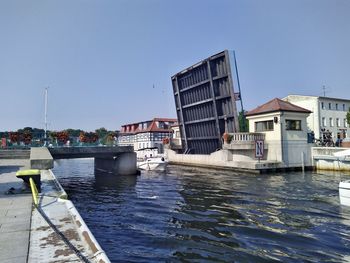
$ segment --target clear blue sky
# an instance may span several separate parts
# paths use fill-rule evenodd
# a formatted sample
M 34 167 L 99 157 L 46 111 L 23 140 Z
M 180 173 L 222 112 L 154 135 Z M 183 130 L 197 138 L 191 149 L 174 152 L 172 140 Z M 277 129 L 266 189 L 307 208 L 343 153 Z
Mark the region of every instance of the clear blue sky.
M 350 98 L 350 0 L 199 0 L 109 0 L 85 0 L 33 1 L 1 0 L 0 8 L 0 131 L 13 130 L 27 126 L 44 128 L 44 88 L 49 85 L 49 129 L 58 130 L 69 128 L 80 128 L 91 131 L 102 126 L 112 130 L 119 129 L 122 124 L 160 117 L 176 117 L 170 77 L 183 69 L 215 53 L 228 49 L 236 51 L 244 107 L 248 110 L 262 104 L 275 97 L 283 97 L 289 94 L 322 95 L 322 86 L 327 85 L 327 96 Z

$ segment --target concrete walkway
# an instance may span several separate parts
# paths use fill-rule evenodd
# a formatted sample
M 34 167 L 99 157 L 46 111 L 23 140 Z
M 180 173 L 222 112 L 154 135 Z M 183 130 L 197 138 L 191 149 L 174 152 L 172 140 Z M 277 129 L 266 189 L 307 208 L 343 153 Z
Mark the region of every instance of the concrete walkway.
M 20 169 L 29 165 L 29 160 L 2 160 L 0 162 L 0 260 L 2 263 L 9 262 L 18 263 L 27 262 L 29 246 L 30 227 L 32 207 L 32 199 L 31 194 L 5 194 L 11 187 L 16 189 L 15 192 L 19 192 L 23 185 L 21 179 L 16 178 L 15 173 Z

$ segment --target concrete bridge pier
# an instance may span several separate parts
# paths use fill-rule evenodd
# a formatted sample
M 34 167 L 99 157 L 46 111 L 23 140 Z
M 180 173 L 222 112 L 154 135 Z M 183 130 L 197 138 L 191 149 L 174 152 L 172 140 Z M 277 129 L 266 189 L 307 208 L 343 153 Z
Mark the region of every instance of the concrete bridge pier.
M 136 175 L 137 173 L 137 164 L 136 153 L 134 152 L 123 152 L 125 153 L 120 153 L 113 157 L 95 157 L 94 167 L 95 169 L 95 175 L 98 175 L 99 172 L 112 174 L 115 175 Z

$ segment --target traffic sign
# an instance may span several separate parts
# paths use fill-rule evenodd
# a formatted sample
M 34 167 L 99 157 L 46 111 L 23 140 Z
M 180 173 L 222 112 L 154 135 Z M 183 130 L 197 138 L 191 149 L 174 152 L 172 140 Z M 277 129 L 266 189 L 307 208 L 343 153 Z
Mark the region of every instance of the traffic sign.
M 255 157 L 260 159 L 261 158 L 263 157 L 264 153 L 264 141 L 262 140 L 256 140 L 255 143 Z

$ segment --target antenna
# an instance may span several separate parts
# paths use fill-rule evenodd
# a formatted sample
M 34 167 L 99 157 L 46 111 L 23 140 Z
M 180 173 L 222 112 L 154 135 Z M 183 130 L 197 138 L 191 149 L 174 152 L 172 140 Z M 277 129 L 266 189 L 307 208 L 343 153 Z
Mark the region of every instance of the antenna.
M 323 91 L 323 95 L 325 98 L 326 94 L 326 89 L 325 85 L 322 86 Z
M 45 127 L 44 142 L 44 146 L 47 146 L 47 125 L 48 127 L 47 119 L 47 115 L 48 99 L 48 88 L 50 87 L 46 87 L 45 90 L 45 117 L 44 115 Z

